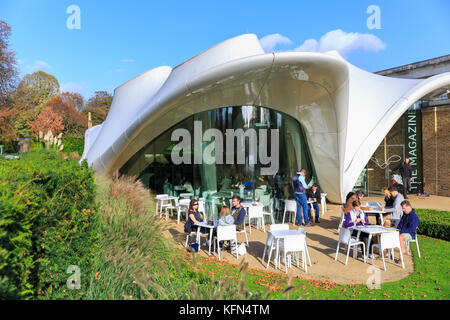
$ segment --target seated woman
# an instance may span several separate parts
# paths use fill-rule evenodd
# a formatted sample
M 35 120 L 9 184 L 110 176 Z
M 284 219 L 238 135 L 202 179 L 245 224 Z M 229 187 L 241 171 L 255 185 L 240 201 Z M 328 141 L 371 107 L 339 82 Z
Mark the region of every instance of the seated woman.
M 195 198 L 190 201 L 188 212 L 188 218 L 186 222 L 184 227 L 184 231 L 187 233 L 196 232 L 198 227 L 194 225 L 195 223 L 202 222 L 203 220 L 203 215 L 199 212 L 198 211 L 198 202 Z M 209 229 L 205 228 L 200 228 L 200 232 L 205 234 L 209 232 Z M 209 245 L 209 241 L 207 241 L 205 245 Z
M 346 215 L 353 209 L 353 205 L 352 205 L 354 201 L 358 201 L 359 200 L 357 195 L 353 192 L 349 192 L 346 197 L 346 201 L 343 205 L 343 210 L 345 215 Z
M 346 214 L 352 210 L 353 208 L 353 202 L 356 201 L 360 202 L 360 200 L 364 197 L 364 193 L 360 190 L 359 190 L 355 192 L 349 192 L 346 197 L 346 202 L 347 203 L 343 204 L 343 210 L 345 214 Z M 372 208 L 368 207 L 361 207 L 360 205 L 360 209 L 365 210 L 369 210 Z
M 368 225 L 368 220 L 367 216 L 361 208 L 361 205 L 359 200 L 357 200 L 352 202 L 353 209 L 347 213 L 346 218 L 344 222 L 344 227 L 346 228 L 350 228 L 355 226 Z M 367 244 L 368 237 L 368 233 L 361 232 L 360 235 L 360 240 L 365 241 L 366 245 L 370 245 L 371 244 Z M 357 236 L 358 232 L 357 230 L 353 230 L 352 234 L 353 238 Z
M 364 214 L 363 210 L 360 209 L 361 205 L 359 200 L 355 200 L 352 204 L 353 209 L 349 211 L 346 215 L 346 218 L 344 222 L 344 227 L 348 228 L 350 227 L 362 225 L 368 225 L 368 220 L 367 215 Z
M 384 207 L 392 207 L 394 202 L 393 196 L 391 194 L 388 188 L 386 187 L 385 186 L 382 190 L 385 197 L 384 198 L 385 203 Z

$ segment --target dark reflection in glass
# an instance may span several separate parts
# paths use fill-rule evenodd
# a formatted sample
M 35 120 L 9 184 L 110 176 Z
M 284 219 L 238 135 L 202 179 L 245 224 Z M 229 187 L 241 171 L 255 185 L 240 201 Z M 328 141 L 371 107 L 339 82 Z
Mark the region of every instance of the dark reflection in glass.
M 240 106 L 238 107 L 226 107 L 202 112 L 189 117 L 166 131 L 149 143 L 133 156 L 129 160 L 120 170 L 121 174 L 137 176 L 147 187 L 159 194 L 179 195 L 181 193 L 191 193 L 193 197 L 206 199 L 217 215 L 216 205 L 230 204 L 230 200 L 233 195 L 239 195 L 245 200 L 254 200 L 262 202 L 267 206 L 276 199 L 293 198 L 291 180 L 296 171 L 302 168 L 307 170 L 306 182 L 315 183 L 313 176 L 313 167 L 311 163 L 306 141 L 302 127 L 294 118 L 268 108 L 256 106 Z M 204 162 L 200 164 L 194 164 L 194 121 L 201 121 L 202 127 L 202 136 L 207 129 L 214 128 L 219 130 L 223 136 L 223 164 L 208 164 Z M 254 129 L 256 133 L 261 129 L 268 129 L 268 146 L 262 145 L 259 140 L 256 147 L 257 161 L 254 165 L 250 159 L 250 150 L 252 141 L 246 136 L 245 141 L 245 156 L 244 163 L 239 164 L 237 160 L 237 142 L 234 143 L 234 159 L 233 164 L 226 164 L 226 129 L 241 129 L 245 132 L 249 129 Z M 260 164 L 259 154 L 260 148 L 267 148 L 267 155 L 271 157 L 270 129 L 278 129 L 279 137 L 278 143 L 279 165 L 280 185 L 274 185 L 274 175 L 261 175 L 261 168 L 269 166 Z M 191 136 L 191 164 L 185 164 L 175 165 L 171 159 L 172 150 L 179 142 L 170 140 L 173 131 L 180 128 L 188 130 Z M 203 150 L 213 141 L 203 142 L 201 146 Z

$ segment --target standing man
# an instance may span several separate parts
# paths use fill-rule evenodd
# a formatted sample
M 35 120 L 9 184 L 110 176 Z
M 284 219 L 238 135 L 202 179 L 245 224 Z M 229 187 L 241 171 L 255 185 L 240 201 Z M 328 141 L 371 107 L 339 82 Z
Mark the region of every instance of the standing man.
M 313 184 L 311 188 L 306 190 L 306 193 L 308 200 L 313 201 L 312 205 L 314 209 L 315 213 L 315 218 L 314 222 L 316 223 L 320 223 L 319 220 L 319 207 L 318 203 L 320 203 L 321 199 L 321 194 L 317 184 Z M 309 216 L 311 216 L 311 207 L 309 207 Z
M 395 171 L 399 170 L 402 177 L 403 189 L 403 196 L 406 200 L 407 198 L 407 193 L 411 187 L 412 175 L 412 169 L 410 164 L 409 163 L 409 158 L 405 158 L 404 162 L 392 170 L 389 170 L 389 172 Z
M 302 206 L 304 222 L 305 226 L 310 226 L 308 215 L 309 210 L 306 197 L 305 192 L 307 188 L 307 185 L 305 181 L 306 169 L 302 169 L 293 176 L 292 183 L 294 192 L 294 196 L 297 204 L 297 220 L 299 225 L 302 221 L 301 217 L 300 208 Z

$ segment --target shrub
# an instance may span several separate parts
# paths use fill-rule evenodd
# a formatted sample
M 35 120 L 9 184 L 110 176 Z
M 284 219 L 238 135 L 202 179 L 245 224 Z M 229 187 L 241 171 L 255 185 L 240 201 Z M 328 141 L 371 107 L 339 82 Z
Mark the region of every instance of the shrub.
M 450 211 L 440 211 L 428 209 L 417 209 L 415 210 L 419 217 L 420 221 L 419 225 L 417 229 L 417 233 L 428 236 L 445 240 L 450 241 Z
M 24 155 L 17 161 L 0 160 L 0 297 L 13 298 L 77 299 L 84 296 L 88 281 L 92 275 L 92 266 L 99 235 L 98 222 L 98 214 L 95 207 L 95 187 L 92 170 L 88 168 L 86 162 L 81 165 L 71 160 L 63 160 L 56 151 L 36 150 Z M 81 290 L 68 290 L 66 282 L 70 275 L 66 273 L 69 265 L 77 265 L 81 270 Z
M 3 154 L 18 153 L 19 149 L 19 147 L 17 141 L 14 141 L 10 142 L 6 142 L 0 143 L 1 144 L 3 145 Z
M 163 237 L 164 227 L 155 215 L 154 196 L 138 181 L 131 177 L 123 176 L 112 180 L 106 176 L 96 176 L 98 209 L 100 214 L 102 234 L 95 269 L 97 274 L 92 278 L 87 295 L 89 299 L 239 299 L 248 298 L 251 294 L 246 290 L 244 280 L 230 280 L 225 276 L 215 278 L 195 271 L 197 262 L 189 263 L 190 257 L 176 249 L 173 239 Z M 241 266 L 242 271 L 247 266 Z
M 65 153 L 76 152 L 81 156 L 83 152 L 84 148 L 84 137 L 80 138 L 68 136 L 68 137 L 63 138 L 63 142 L 61 143 L 65 146 L 63 150 Z

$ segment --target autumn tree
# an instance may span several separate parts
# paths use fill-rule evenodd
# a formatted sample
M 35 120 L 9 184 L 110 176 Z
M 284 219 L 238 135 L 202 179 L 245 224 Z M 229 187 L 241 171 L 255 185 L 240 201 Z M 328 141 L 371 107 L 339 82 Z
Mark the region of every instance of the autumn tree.
M 82 95 L 78 93 L 74 92 L 61 92 L 60 96 L 65 104 L 66 103 L 74 108 L 78 111 L 81 112 L 84 106 L 84 99 Z
M 71 99 L 69 94 L 65 93 L 64 95 L 55 96 L 50 100 L 46 103 L 45 108 L 50 107 L 52 111 L 58 114 L 62 118 L 64 129 L 63 133 L 65 136 L 82 137 L 87 129 L 87 118 L 75 109 L 75 102 Z M 79 99 L 75 94 L 76 100 Z
M 9 142 L 15 139 L 16 135 L 15 129 L 12 125 L 13 114 L 12 110 L 5 107 L 4 108 L 0 108 L 0 141 Z
M 100 124 L 105 120 L 110 108 L 113 98 L 108 92 L 104 91 L 96 91 L 92 97 L 88 101 L 82 113 L 86 116 L 91 112 L 91 118 L 93 126 Z
M 18 136 L 26 137 L 30 136 L 31 131 L 28 123 L 32 123 L 36 119 L 47 102 L 53 97 L 59 93 L 59 83 L 56 77 L 43 71 L 38 71 L 31 74 L 25 75 L 18 85 L 15 95 L 14 102 L 14 109 L 16 113 L 16 116 L 14 120 L 14 127 Z
M 46 102 L 59 93 L 60 86 L 56 77 L 43 71 L 38 71 L 31 74 L 28 74 L 23 77 L 18 86 L 16 96 L 16 105 L 20 110 L 29 109 L 34 109 L 39 108 L 38 112 L 41 110 Z
M 12 95 L 12 94 L 16 87 L 17 83 L 17 65 L 14 52 L 9 49 L 9 38 L 11 35 L 11 29 L 9 25 L 4 21 L 0 19 L 0 109 L 7 107 L 9 105 Z
M 17 84 L 17 66 L 14 52 L 9 49 L 9 38 L 11 35 L 11 27 L 4 21 L 0 19 L 0 141 L 5 142 L 9 142 L 15 139 L 16 133 L 12 124 L 15 113 L 11 110 L 13 94 Z
M 63 121 L 62 117 L 52 110 L 52 106 L 46 106 L 39 115 L 30 125 L 32 133 L 34 137 L 38 138 L 41 131 L 45 135 L 49 130 L 55 136 L 61 132 L 64 128 Z

